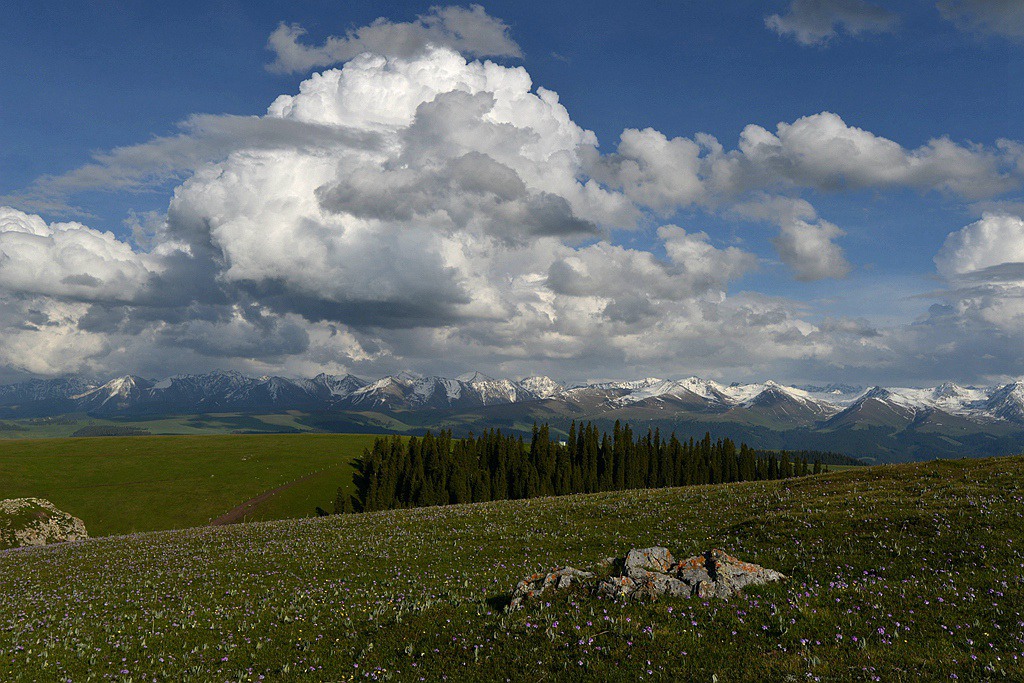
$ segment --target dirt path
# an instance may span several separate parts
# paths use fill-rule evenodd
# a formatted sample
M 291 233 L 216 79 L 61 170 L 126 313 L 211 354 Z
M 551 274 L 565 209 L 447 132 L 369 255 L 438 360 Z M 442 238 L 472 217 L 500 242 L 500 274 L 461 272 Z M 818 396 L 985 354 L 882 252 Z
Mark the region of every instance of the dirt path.
M 232 509 L 209 522 L 211 526 L 227 525 L 242 522 L 246 516 L 254 511 L 259 505 L 280 492 L 293 487 L 303 482 L 323 474 L 325 470 L 321 470 L 309 474 L 286 484 L 264 492 Z

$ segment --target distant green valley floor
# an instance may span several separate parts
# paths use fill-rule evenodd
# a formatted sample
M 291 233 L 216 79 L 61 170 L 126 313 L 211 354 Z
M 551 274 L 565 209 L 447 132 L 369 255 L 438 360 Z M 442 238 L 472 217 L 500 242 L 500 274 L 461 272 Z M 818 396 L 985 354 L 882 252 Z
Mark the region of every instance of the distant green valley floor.
M 0 553 L 0 680 L 251 681 L 429 680 L 516 681 L 857 681 L 1024 680 L 1024 457 L 867 468 L 793 480 L 612 493 L 351 515 L 117 537 L 67 545 Z M 516 581 L 532 572 L 566 564 L 585 566 L 611 555 L 658 543 L 682 558 L 713 546 L 788 574 L 790 581 L 751 589 L 730 601 L 666 598 L 656 603 L 624 604 L 569 591 L 529 603 L 524 610 L 506 616 L 501 607 Z
M 0 439 L 45 438 L 56 438 L 76 436 L 80 432 L 111 430 L 124 430 L 143 431 L 155 435 L 198 435 L 248 433 L 299 433 L 324 431 L 304 423 L 305 414 L 297 411 L 288 411 L 283 413 L 253 414 L 232 412 L 169 416 L 121 418 L 113 419 L 80 414 L 71 414 L 52 417 L 9 419 L 0 419 Z
M 489 422 L 476 411 L 440 415 L 432 411 L 401 411 L 395 414 L 373 411 L 326 411 L 308 412 L 291 410 L 277 413 L 228 412 L 148 416 L 141 415 L 106 417 L 84 414 L 70 414 L 48 417 L 22 418 L 0 418 L 0 444 L 4 439 L 49 438 L 95 435 L 117 435 L 142 432 L 152 435 L 180 435 L 306 433 L 392 433 L 407 434 L 422 433 L 427 429 L 451 428 L 457 431 L 479 430 L 485 427 L 499 427 L 529 434 L 535 420 L 527 418 Z M 569 419 L 558 418 L 558 422 L 567 430 Z M 556 424 L 555 431 L 565 437 Z M 552 416 L 541 416 L 541 422 Z
M 250 521 L 312 516 L 317 506 L 331 510 L 338 486 L 351 486 L 351 462 L 373 443 L 374 435 L 316 434 L 286 435 L 156 436 L 10 440 L 0 442 L 0 498 L 39 497 L 82 519 L 92 536 L 201 526 L 263 492 L 304 479 L 264 501 L 246 516 Z

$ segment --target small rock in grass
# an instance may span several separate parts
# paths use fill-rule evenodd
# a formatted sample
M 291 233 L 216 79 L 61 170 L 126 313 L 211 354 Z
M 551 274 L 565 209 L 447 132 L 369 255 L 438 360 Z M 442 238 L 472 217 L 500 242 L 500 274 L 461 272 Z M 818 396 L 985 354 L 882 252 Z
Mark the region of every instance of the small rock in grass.
M 593 573 L 580 570 L 570 567 L 564 567 L 547 574 L 542 573 L 534 574 L 519 582 L 513 592 L 511 601 L 508 607 L 509 610 L 515 610 L 520 608 L 524 599 L 538 596 L 553 587 L 557 590 L 563 590 L 572 586 L 574 581 L 579 582 L 596 577 Z

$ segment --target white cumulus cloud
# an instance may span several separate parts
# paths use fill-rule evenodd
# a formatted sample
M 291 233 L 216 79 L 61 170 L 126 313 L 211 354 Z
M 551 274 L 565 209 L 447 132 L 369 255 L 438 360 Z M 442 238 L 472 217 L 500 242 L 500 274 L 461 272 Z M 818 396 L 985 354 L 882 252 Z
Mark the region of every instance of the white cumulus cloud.
M 1019 187 L 1020 179 L 1012 175 L 1018 161 L 1016 152 L 1005 147 L 989 148 L 971 144 L 961 145 L 945 137 L 936 138 L 915 149 L 907 149 L 892 140 L 848 124 L 835 113 L 824 112 L 800 118 L 791 123 L 779 123 L 774 133 L 760 126 L 749 124 L 741 133 L 738 154 L 728 159 L 724 171 L 737 173 L 734 181 L 743 184 L 767 184 L 773 176 L 786 179 L 792 185 L 826 190 L 853 189 L 872 187 L 909 187 L 952 192 L 970 198 L 991 196 Z
M 741 217 L 770 222 L 778 226 L 780 230 L 779 234 L 773 241 L 782 261 L 792 268 L 798 280 L 813 281 L 828 278 L 840 279 L 846 276 L 852 268 L 846 258 L 842 249 L 834 240 L 847 234 L 834 224 L 819 218 L 813 206 L 805 200 L 797 198 L 760 194 L 747 201 L 731 206 L 731 213 Z
M 0 207 L 0 288 L 13 292 L 72 298 L 81 300 L 130 301 L 145 287 L 151 274 L 161 269 L 157 257 L 137 253 L 126 243 L 117 239 L 111 232 L 101 232 L 75 222 L 47 224 L 41 217 L 27 214 L 9 207 Z
M 89 307 L 84 303 L 61 301 L 41 296 L 8 296 L 0 293 L 0 367 L 37 375 L 56 375 L 87 372 L 103 367 L 103 359 L 113 349 L 110 334 L 82 330 L 78 323 Z
M 1024 221 L 1021 217 L 1005 214 L 985 214 L 980 220 L 950 234 L 935 259 L 936 266 L 941 274 L 949 278 L 972 274 L 1012 264 L 1018 268 L 1019 277 L 1024 281 Z
M 297 95 L 277 98 L 268 116 L 377 132 L 386 142 L 382 147 L 238 151 L 222 162 L 206 166 L 176 190 L 167 222 L 172 235 L 190 242 L 207 240 L 220 255 L 220 281 L 245 286 L 280 309 L 365 326 L 400 327 L 504 315 L 511 304 L 481 269 L 482 258 L 527 249 L 540 238 L 577 239 L 634 220 L 635 208 L 626 198 L 581 178 L 581 147 L 596 147 L 596 137 L 573 123 L 553 92 L 535 91 L 525 70 L 466 60 L 449 49 L 433 49 L 410 59 L 365 55 L 305 82 Z
M 1017 143 L 1002 139 L 994 146 L 956 143 L 947 137 L 934 138 L 918 148 L 908 149 L 897 142 L 845 122 L 841 117 L 828 111 L 777 124 L 774 131 L 752 123 L 741 131 L 737 148 L 729 151 L 712 135 L 670 138 L 652 129 L 624 131 L 615 153 L 601 157 L 591 156 L 589 168 L 595 178 L 627 195 L 639 204 L 661 210 L 694 205 L 715 206 L 741 198 L 744 194 L 782 188 L 833 192 L 869 188 L 912 188 L 950 193 L 969 198 L 993 197 L 1020 187 L 1024 154 Z
M 575 296 L 594 296 L 612 299 L 625 296 L 678 301 L 707 293 L 724 291 L 728 283 L 756 267 L 756 258 L 735 247 L 720 249 L 714 247 L 705 233 L 690 233 L 677 226 L 668 225 L 658 228 L 658 235 L 669 258 L 665 261 L 660 260 L 648 251 L 628 249 L 602 242 L 572 252 L 564 258 L 555 261 L 549 269 L 548 286 L 558 293 Z
M 795 270 L 797 279 L 808 281 L 817 280 L 829 277 L 838 278 L 845 276 L 850 271 L 850 265 L 845 258 L 841 249 L 832 241 L 846 233 L 833 224 L 823 220 L 813 224 L 800 220 L 783 223 L 780 229 L 780 234 L 774 241 L 782 260 Z

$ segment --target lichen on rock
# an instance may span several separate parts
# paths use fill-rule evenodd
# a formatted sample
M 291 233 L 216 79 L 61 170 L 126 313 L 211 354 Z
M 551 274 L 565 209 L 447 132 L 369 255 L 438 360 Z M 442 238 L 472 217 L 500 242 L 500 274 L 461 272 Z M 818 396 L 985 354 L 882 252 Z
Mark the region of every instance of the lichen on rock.
M 0 500 L 0 549 L 34 546 L 87 539 L 88 534 L 83 521 L 57 508 L 47 500 L 36 498 L 19 498 Z

